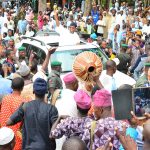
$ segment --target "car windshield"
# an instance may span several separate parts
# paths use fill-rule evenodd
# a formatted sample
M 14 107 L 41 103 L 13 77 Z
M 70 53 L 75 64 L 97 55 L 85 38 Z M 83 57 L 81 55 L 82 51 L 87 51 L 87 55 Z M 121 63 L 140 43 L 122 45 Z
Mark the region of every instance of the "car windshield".
M 54 35 L 59 36 L 59 34 L 57 32 L 48 30 L 46 30 L 46 31 L 40 30 L 42 31 L 38 31 L 36 34 L 36 36 L 56 36 Z
M 67 72 L 71 72 L 72 71 L 72 67 L 75 57 L 82 52 L 87 51 L 91 51 L 95 53 L 99 56 L 100 56 L 104 66 L 105 68 L 105 64 L 108 58 L 107 57 L 99 48 L 93 48 L 89 49 L 82 49 L 74 50 L 56 51 L 51 57 L 51 62 L 54 61 L 58 61 L 62 62 L 62 71 L 63 73 Z

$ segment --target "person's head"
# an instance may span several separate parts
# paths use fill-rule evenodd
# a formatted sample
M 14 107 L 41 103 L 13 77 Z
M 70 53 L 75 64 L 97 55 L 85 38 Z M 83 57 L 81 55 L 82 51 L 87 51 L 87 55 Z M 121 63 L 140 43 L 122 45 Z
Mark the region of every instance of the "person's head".
M 112 9 L 111 12 L 114 17 L 116 14 L 116 10 L 114 9 Z
M 91 24 L 91 20 L 88 18 L 86 21 L 86 22 L 89 26 Z
M 78 137 L 72 137 L 70 138 L 63 143 L 62 150 L 87 150 L 86 144 Z
M 120 10 L 120 14 L 123 15 L 123 10 Z
M 54 70 L 60 72 L 62 71 L 61 64 L 62 66 L 62 63 L 58 61 L 53 61 L 52 63 L 51 61 L 51 66 L 52 70 Z
M 45 95 L 47 91 L 47 83 L 44 79 L 38 78 L 34 81 L 33 86 L 33 93 L 35 94 L 36 98 L 44 99 Z
M 127 51 L 128 47 L 128 45 L 126 44 L 121 44 L 121 51 L 125 53 Z
M 24 59 L 26 56 L 26 48 L 22 46 L 18 48 L 19 54 L 19 58 L 20 58 Z
M 3 34 L 3 38 L 7 37 L 7 33 L 5 31 Z
M 116 30 L 119 31 L 120 29 L 120 25 L 118 23 L 116 26 Z
M 103 16 L 107 16 L 107 12 L 105 10 L 103 13 Z
M 12 129 L 6 127 L 2 127 L 1 129 L 0 127 L 0 150 L 13 150 L 15 145 L 15 137 L 14 133 Z
M 76 31 L 76 27 L 77 27 L 76 23 L 72 22 L 69 27 L 70 33 L 74 33 Z
M 123 24 L 122 29 L 125 30 L 126 30 L 126 24 Z
M 102 20 L 103 18 L 103 16 L 101 14 L 99 17 L 99 20 Z
M 8 42 L 8 46 L 13 47 L 15 43 L 13 39 L 10 39 Z
M 97 35 L 94 33 L 90 35 L 90 39 L 93 41 L 97 40 Z
M 133 9 L 129 9 L 129 10 L 128 14 L 131 15 L 135 14 L 134 13 L 134 10 Z
M 93 10 L 96 11 L 97 10 L 97 6 L 95 5 L 93 5 Z
M 22 91 L 24 86 L 24 82 L 23 78 L 19 77 L 17 77 L 12 80 L 12 85 L 11 86 L 13 90 L 13 91 L 17 91 L 21 92 Z
M 15 54 L 13 53 L 15 52 L 11 50 L 7 50 L 6 53 L 6 58 L 12 60 L 14 60 Z
M 105 49 L 107 47 L 107 43 L 104 39 L 101 43 L 101 48 Z
M 82 17 L 81 16 L 79 13 L 77 16 L 77 20 L 78 20 Z
M 141 39 L 142 33 L 142 31 L 138 30 L 135 32 L 135 37 L 139 38 L 140 39 Z
M 30 70 L 29 66 L 28 66 L 25 64 L 27 63 L 23 64 L 20 65 L 18 71 L 17 69 L 17 73 L 23 78 L 26 79 L 30 74 Z
M 99 35 L 97 38 L 97 41 L 98 45 L 101 45 L 102 41 L 102 39 Z
M 10 28 L 8 31 L 8 35 L 9 37 L 13 36 L 13 32 Z
M 140 22 L 139 17 L 135 17 L 135 22 L 139 22 L 139 20 Z
M 150 57 L 148 57 L 145 62 L 145 64 L 144 71 L 146 76 L 148 76 L 148 71 L 150 67 Z
M 8 28 L 7 27 L 7 23 L 4 23 L 4 27 Z
M 107 74 L 111 75 L 112 77 L 113 75 L 113 73 L 114 75 L 117 69 L 117 66 L 115 62 L 112 60 L 108 60 L 106 63 L 106 68 Z
M 134 44 L 136 47 L 140 47 L 140 41 L 139 40 L 135 40 Z
M 110 92 L 104 89 L 101 90 L 97 90 L 93 96 L 93 100 L 94 114 L 96 119 L 99 120 L 101 118 L 106 118 L 111 116 L 111 104 L 112 106 L 111 101 L 112 96 Z
M 89 109 L 90 111 L 91 105 L 91 97 L 83 90 L 79 90 L 75 93 L 74 98 L 74 99 L 76 103 L 78 111 L 81 116 L 87 116 Z
M 121 90 L 128 89 L 132 89 L 132 86 L 128 84 L 124 84 L 122 85 L 117 89 Z
M 74 19 L 73 15 L 70 15 L 69 17 L 70 21 L 73 21 Z
M 74 73 L 70 73 L 66 75 L 65 76 L 63 79 L 64 82 L 67 89 L 70 89 L 74 91 L 77 91 L 78 87 L 78 81 L 75 76 Z

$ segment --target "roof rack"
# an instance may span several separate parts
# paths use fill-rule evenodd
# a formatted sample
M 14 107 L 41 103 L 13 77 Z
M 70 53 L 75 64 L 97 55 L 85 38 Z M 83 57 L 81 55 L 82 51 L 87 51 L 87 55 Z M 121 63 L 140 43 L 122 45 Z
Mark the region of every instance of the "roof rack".
M 43 46 L 47 45 L 42 41 L 39 40 L 32 37 L 23 36 L 20 38 L 25 39 L 30 39 L 32 41 L 36 41 L 38 42 Z

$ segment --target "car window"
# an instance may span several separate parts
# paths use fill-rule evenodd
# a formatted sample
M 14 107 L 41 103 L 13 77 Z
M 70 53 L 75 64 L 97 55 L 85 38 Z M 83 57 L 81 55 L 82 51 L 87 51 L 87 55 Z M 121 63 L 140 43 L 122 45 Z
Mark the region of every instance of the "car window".
M 93 48 L 89 49 L 82 49 L 78 50 L 60 51 L 56 51 L 51 57 L 51 61 L 58 61 L 62 62 L 62 72 L 68 72 L 72 71 L 72 67 L 75 57 L 82 52 L 87 51 L 91 51 L 95 53 L 100 57 L 101 57 L 101 59 L 103 63 L 104 67 L 105 65 L 105 64 L 108 59 L 106 55 L 101 51 L 100 50 L 99 48 Z
M 30 48 L 29 52 L 30 50 L 30 54 L 31 52 L 32 51 L 36 53 L 38 57 L 38 64 L 43 64 L 43 60 L 44 61 L 46 56 L 45 52 L 41 49 L 37 47 L 36 46 L 30 45 L 29 50 Z
M 40 60 L 39 58 L 40 62 L 38 63 L 43 64 L 44 60 L 45 60 L 46 56 L 45 52 L 43 50 L 39 49 L 39 56 Z

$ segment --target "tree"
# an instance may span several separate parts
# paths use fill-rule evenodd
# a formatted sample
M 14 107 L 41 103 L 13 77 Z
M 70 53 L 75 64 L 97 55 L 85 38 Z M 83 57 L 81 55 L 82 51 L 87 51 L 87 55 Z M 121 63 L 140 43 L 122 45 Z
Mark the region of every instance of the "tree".
M 47 1 L 45 0 L 39 0 L 39 4 L 38 7 L 39 9 L 38 10 L 43 12 L 43 10 L 44 12 L 47 6 L 46 2 L 47 4 Z
M 85 7 L 84 16 L 88 16 L 90 13 L 92 6 L 92 0 L 86 0 L 85 3 Z

